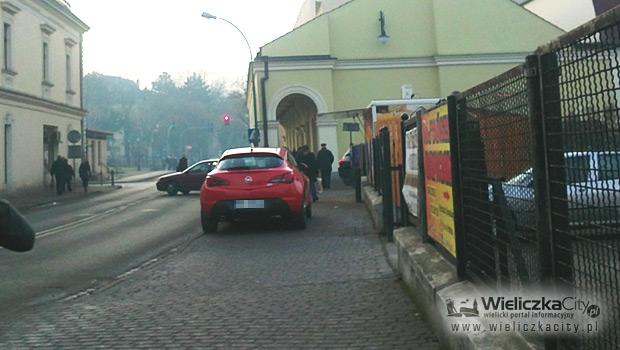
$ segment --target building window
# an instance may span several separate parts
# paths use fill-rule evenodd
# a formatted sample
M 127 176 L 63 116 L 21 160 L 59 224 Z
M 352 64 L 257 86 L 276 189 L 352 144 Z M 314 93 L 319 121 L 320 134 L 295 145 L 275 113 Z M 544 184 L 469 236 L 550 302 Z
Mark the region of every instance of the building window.
M 3 69 L 6 71 L 12 71 L 12 59 L 11 61 L 12 53 L 12 26 L 8 23 L 4 23 L 3 38 L 3 45 L 4 49 L 3 54 Z
M 49 72 L 49 45 L 46 41 L 45 43 L 44 41 L 42 49 L 43 61 L 43 76 L 42 78 L 44 82 L 48 82 L 50 81 Z
M 72 93 L 72 80 L 71 61 L 71 56 L 70 54 L 66 54 L 66 89 L 68 93 Z

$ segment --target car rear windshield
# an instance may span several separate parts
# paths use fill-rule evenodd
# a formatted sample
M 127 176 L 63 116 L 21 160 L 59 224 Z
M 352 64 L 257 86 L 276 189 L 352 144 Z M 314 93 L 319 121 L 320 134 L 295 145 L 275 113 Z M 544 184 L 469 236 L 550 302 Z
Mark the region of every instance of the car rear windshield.
M 219 169 L 224 170 L 243 170 L 264 169 L 280 167 L 283 163 L 283 159 L 275 155 L 261 154 L 256 154 L 252 155 L 245 155 L 229 157 L 221 160 L 219 164 Z

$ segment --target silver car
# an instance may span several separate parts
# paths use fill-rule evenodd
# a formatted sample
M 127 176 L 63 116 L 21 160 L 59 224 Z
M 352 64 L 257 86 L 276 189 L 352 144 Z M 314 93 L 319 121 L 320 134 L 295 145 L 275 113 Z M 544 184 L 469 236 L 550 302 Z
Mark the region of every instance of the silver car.
M 565 153 L 566 178 L 566 191 L 568 202 L 568 222 L 570 226 L 617 225 L 620 221 L 620 152 L 606 151 L 599 152 L 571 152 Z M 531 168 L 503 183 L 502 186 L 508 207 L 514 214 L 517 226 L 521 228 L 526 227 L 535 228 L 536 218 L 534 180 Z M 489 185 L 489 199 L 493 200 L 493 189 Z

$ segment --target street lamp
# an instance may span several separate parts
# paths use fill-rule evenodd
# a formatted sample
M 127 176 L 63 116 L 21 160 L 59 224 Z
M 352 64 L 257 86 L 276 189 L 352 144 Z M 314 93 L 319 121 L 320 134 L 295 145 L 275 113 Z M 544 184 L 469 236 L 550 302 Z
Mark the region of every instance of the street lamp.
M 236 25 L 229 21 L 225 19 L 211 14 L 207 12 L 203 12 L 202 17 L 206 19 L 219 19 L 229 24 L 235 28 L 241 35 L 245 41 L 246 45 L 247 45 L 250 57 L 250 62 L 254 61 L 254 56 L 252 52 L 251 46 L 247 38 L 244 34 Z M 256 89 L 254 79 L 254 75 L 252 71 L 252 95 L 253 99 L 252 101 L 253 105 L 254 117 L 254 131 L 256 132 L 258 131 L 257 124 L 258 126 L 257 116 L 256 93 Z

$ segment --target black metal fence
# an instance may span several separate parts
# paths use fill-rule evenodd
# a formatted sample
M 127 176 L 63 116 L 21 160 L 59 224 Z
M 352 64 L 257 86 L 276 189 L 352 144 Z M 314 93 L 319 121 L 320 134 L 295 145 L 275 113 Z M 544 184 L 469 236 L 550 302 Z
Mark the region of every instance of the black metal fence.
M 530 150 L 531 145 L 527 81 L 525 66 L 519 66 L 488 82 L 472 89 L 462 95 L 457 105 L 459 138 L 463 229 L 467 236 L 463 241 L 465 267 L 468 275 L 491 287 L 517 287 L 541 279 L 538 272 L 540 251 L 537 242 L 536 202 L 532 175 L 533 161 Z
M 461 248 L 457 261 L 463 266 L 467 278 L 492 288 L 524 289 L 531 286 L 548 285 L 571 291 L 578 297 L 594 298 L 603 305 L 606 325 L 596 336 L 558 342 L 564 348 L 587 349 L 620 349 L 620 7 L 539 49 L 521 65 L 457 96 L 457 114 L 461 204 Z
M 601 328 L 596 336 L 570 339 L 546 339 L 547 346 L 571 349 L 620 349 L 620 6 L 585 25 L 540 48 L 520 65 L 482 84 L 448 98 L 451 146 L 454 153 L 451 164 L 455 172 L 452 188 L 455 200 L 454 216 L 456 231 L 456 262 L 459 275 L 487 288 L 528 291 L 533 287 L 560 288 L 580 298 L 592 298 L 602 306 Z M 372 162 L 369 168 L 373 186 L 384 196 L 384 232 L 392 229 L 394 214 L 392 184 L 394 180 L 390 154 L 390 133 L 385 128 L 369 145 Z M 419 143 L 420 160 L 424 153 Z M 421 193 L 419 200 L 424 201 L 425 195 Z

